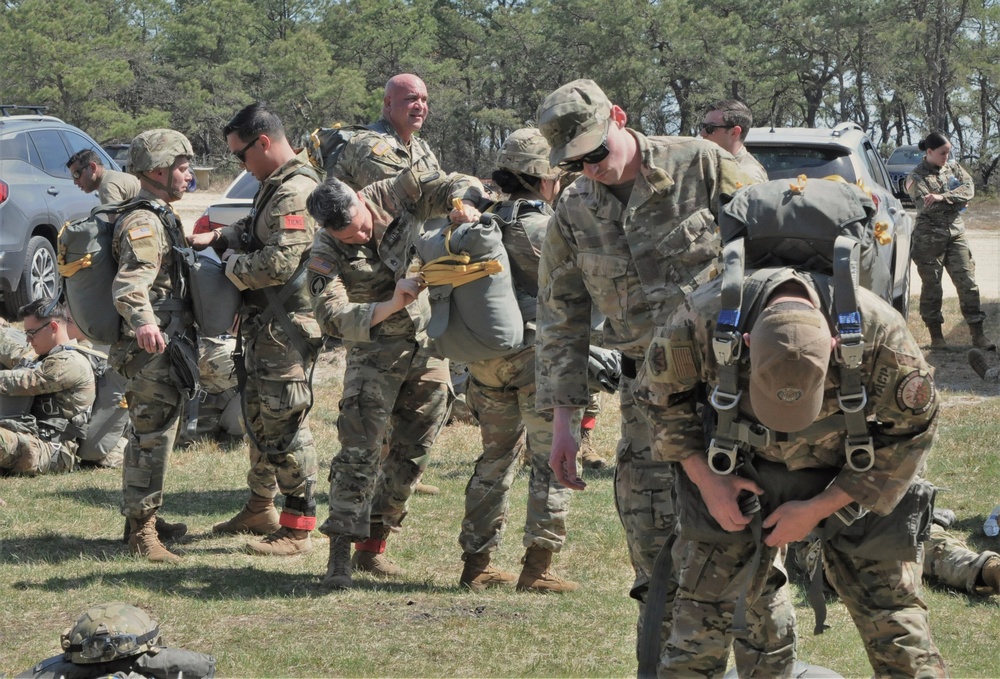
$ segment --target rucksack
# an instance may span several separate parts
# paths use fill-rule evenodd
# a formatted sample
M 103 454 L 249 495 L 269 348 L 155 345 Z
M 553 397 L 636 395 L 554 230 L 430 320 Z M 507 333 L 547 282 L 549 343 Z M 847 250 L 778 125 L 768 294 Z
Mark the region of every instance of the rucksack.
M 89 217 L 66 223 L 58 234 L 58 264 L 66 300 L 74 321 L 83 333 L 95 343 L 109 345 L 116 343 L 121 337 L 121 318 L 114 304 L 112 285 L 118 271 L 118 264 L 112 253 L 115 221 L 125 213 L 137 209 L 144 209 L 156 213 L 167 228 L 175 219 L 167 208 L 144 199 L 132 200 L 98 206 L 92 210 Z
M 524 323 L 514 289 L 508 256 L 503 244 L 500 223 L 491 215 L 485 215 L 481 222 L 452 225 L 446 217 L 427 221 L 417 236 L 415 244 L 418 256 L 425 262 L 422 271 L 429 288 L 431 319 L 426 332 L 440 353 L 451 360 L 467 363 L 501 357 L 523 344 Z
M 332 128 L 318 128 L 311 133 L 308 149 L 308 153 L 310 160 L 314 167 L 325 172 L 327 176 L 334 176 L 334 169 L 347 143 L 359 132 L 369 130 L 369 126 L 357 125 L 346 125 L 337 122 Z
M 84 435 L 78 439 L 80 445 L 77 454 L 82 461 L 100 462 L 116 448 L 121 438 L 125 435 L 130 423 L 127 406 L 125 399 L 126 380 L 109 366 L 107 355 L 94 349 L 78 345 L 74 346 L 65 346 L 84 355 L 89 359 L 95 378 L 95 399 L 88 424 Z
M 828 314 L 834 320 L 839 341 L 835 356 L 841 379 L 839 396 L 846 423 L 845 455 L 849 467 L 862 473 L 874 464 L 874 449 L 863 409 L 867 399 L 860 372 L 864 348 L 861 316 L 856 299 L 863 266 L 874 258 L 876 237 L 874 222 L 876 207 L 865 191 L 838 178 L 812 179 L 801 177 L 796 184 L 783 179 L 748 186 L 737 191 L 718 217 L 724 247 L 720 309 L 713 339 L 713 351 L 719 366 L 718 383 L 709 400 L 718 417 L 709 446 L 709 465 L 720 474 L 733 471 L 740 446 L 768 446 L 770 430 L 760 424 L 749 427 L 739 417 L 738 365 L 743 355 L 743 336 L 747 319 L 753 317 L 765 301 L 762 294 L 771 278 L 789 267 L 810 273 L 822 284 L 816 286 Z

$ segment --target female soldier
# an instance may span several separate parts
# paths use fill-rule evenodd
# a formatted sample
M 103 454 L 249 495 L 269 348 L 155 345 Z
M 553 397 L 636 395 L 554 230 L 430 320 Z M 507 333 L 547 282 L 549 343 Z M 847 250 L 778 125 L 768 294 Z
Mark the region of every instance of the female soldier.
M 919 149 L 925 152 L 924 158 L 908 177 L 906 188 L 918 211 L 912 241 L 912 259 L 916 263 L 921 280 L 920 314 L 931 335 L 931 349 L 947 347 L 942 331 L 942 271 L 946 268 L 958 292 L 961 311 L 970 328 L 974 347 L 983 350 L 995 350 L 996 346 L 985 337 L 983 326 L 985 315 L 980 306 L 980 293 L 974 277 L 975 265 L 965 235 L 965 229 L 961 214 L 975 194 L 972 177 L 956 161 L 949 159 L 953 144 L 940 132 L 932 132 L 918 144 Z

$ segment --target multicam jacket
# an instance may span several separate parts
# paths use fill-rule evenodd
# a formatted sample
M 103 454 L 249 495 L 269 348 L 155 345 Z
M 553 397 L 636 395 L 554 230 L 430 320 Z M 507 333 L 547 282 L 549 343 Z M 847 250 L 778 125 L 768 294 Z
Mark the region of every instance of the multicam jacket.
M 973 179 L 961 166 L 957 161 L 950 161 L 940 168 L 928 162 L 925 158 L 910 174 L 906 182 L 907 191 L 918 212 L 914 225 L 915 229 L 929 228 L 949 231 L 956 236 L 964 232 L 964 225 L 961 215 L 967 204 L 974 196 L 975 191 Z M 929 194 L 941 194 L 945 199 L 924 208 L 923 197 Z
M 715 221 L 721 202 L 741 185 L 751 183 L 728 153 L 710 141 L 676 137 L 646 137 L 630 129 L 638 144 L 643 163 L 626 206 L 603 185 L 581 175 L 561 196 L 546 236 L 539 265 L 537 399 L 539 410 L 565 406 L 582 407 L 588 405 L 587 364 L 590 339 L 592 303 L 608 318 L 604 327 L 604 347 L 621 351 L 627 358 L 642 359 L 657 321 L 664 322 L 687 294 L 714 276 L 721 245 Z
M 457 174 L 445 175 L 439 171 L 420 173 L 407 170 L 395 178 L 377 182 L 362 189 L 365 206 L 372 212 L 375 233 L 367 244 L 359 245 L 341 242 L 323 228 L 316 235 L 307 269 L 307 284 L 316 318 L 324 334 L 355 342 L 373 342 L 380 336 L 413 336 L 424 331 L 430 318 L 430 309 L 426 293 L 422 293 L 415 302 L 390 316 L 375 327 L 370 326 L 376 304 L 391 299 L 397 280 L 405 276 L 411 262 L 414 231 L 426 218 L 449 213 L 454 198 L 480 203 L 485 190 L 477 179 Z
M 787 435 L 787 440 L 753 451 L 767 460 L 784 463 L 791 470 L 820 467 L 842 468 L 833 482 L 863 506 L 880 514 L 888 514 L 923 468 L 937 431 L 937 399 L 932 370 L 906 326 L 905 320 L 888 304 L 866 289 L 858 290 L 858 304 L 863 317 L 864 355 L 860 370 L 868 398 L 865 411 L 874 440 L 875 458 L 873 469 L 859 473 L 845 466 L 844 439 L 847 433 L 838 401 L 839 371 L 831 367 L 825 385 L 825 401 L 816 423 L 804 432 Z M 678 462 L 692 455 L 704 455 L 707 448 L 702 414 L 696 410 L 697 401 L 718 384 L 718 365 L 711 345 L 720 304 L 719 279 L 689 295 L 667 324 L 657 328 L 654 349 L 658 357 L 651 356 L 640 373 L 635 395 L 650 421 L 656 458 Z M 755 422 L 748 395 L 751 366 L 744 360 L 739 366 L 741 416 Z M 788 269 L 788 276 L 774 279 L 761 294 L 765 299 L 770 291 L 793 276 L 811 286 L 811 279 Z M 657 374 L 649 368 L 658 361 L 666 368 Z M 745 327 L 752 327 L 753 318 L 748 319 Z M 817 307 L 820 299 L 813 293 Z
M 412 137 L 409 146 L 402 140 L 389 121 L 382 117 L 369 127 L 369 131 L 360 131 L 352 137 L 343 149 L 334 171 L 334 176 L 358 190 L 375 182 L 394 177 L 410 167 L 419 173 L 440 170 L 438 161 L 426 142 L 417 136 Z

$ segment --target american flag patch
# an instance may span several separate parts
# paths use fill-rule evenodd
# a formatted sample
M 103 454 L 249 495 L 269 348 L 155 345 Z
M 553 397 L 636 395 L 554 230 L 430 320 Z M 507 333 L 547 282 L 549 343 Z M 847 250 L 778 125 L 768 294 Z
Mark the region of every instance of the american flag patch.
M 329 275 L 333 269 L 333 265 L 327 261 L 319 257 L 312 257 L 307 265 L 307 268 L 322 275 Z
M 305 223 L 304 216 L 300 215 L 285 215 L 283 218 L 283 227 L 287 230 L 305 230 Z
M 387 142 L 383 141 L 379 141 L 372 149 L 372 153 L 377 156 L 383 155 L 389 151 L 391 147 Z
M 671 355 L 673 372 L 676 377 L 680 379 L 691 379 L 697 377 L 698 373 L 694 360 L 692 349 L 690 345 L 685 344 L 678 346 L 671 346 Z
M 130 241 L 133 241 L 154 236 L 152 227 L 148 225 L 142 226 L 130 229 L 128 233 Z

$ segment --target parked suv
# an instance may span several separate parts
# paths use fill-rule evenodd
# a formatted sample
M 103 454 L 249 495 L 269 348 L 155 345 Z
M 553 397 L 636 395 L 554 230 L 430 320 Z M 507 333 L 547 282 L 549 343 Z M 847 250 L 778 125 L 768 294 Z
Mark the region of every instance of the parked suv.
M 0 106 L 0 303 L 0 312 L 11 318 L 20 307 L 37 298 L 54 294 L 59 280 L 55 254 L 57 232 L 66 221 L 85 217 L 99 203 L 97 193 L 85 194 L 75 186 L 66 163 L 72 154 L 86 148 L 94 149 L 107 168 L 118 169 L 117 165 L 94 140 L 77 128 L 54 117 L 43 115 L 44 107 L 24 107 Z M 18 108 L 33 111 L 30 115 L 11 115 Z
M 910 254 L 913 220 L 894 193 L 894 187 L 884 163 L 876 148 L 860 126 L 855 123 L 843 123 L 831 129 L 791 128 L 752 128 L 745 141 L 746 147 L 766 169 L 770 179 L 793 179 L 801 174 L 815 179 L 837 174 L 853 184 L 859 180 L 870 190 L 877 209 L 876 221 L 886 222 L 891 240 L 885 245 L 876 244 L 876 264 L 872 271 L 862 272 L 862 283 L 888 301 L 905 316 L 908 312 L 910 272 Z

